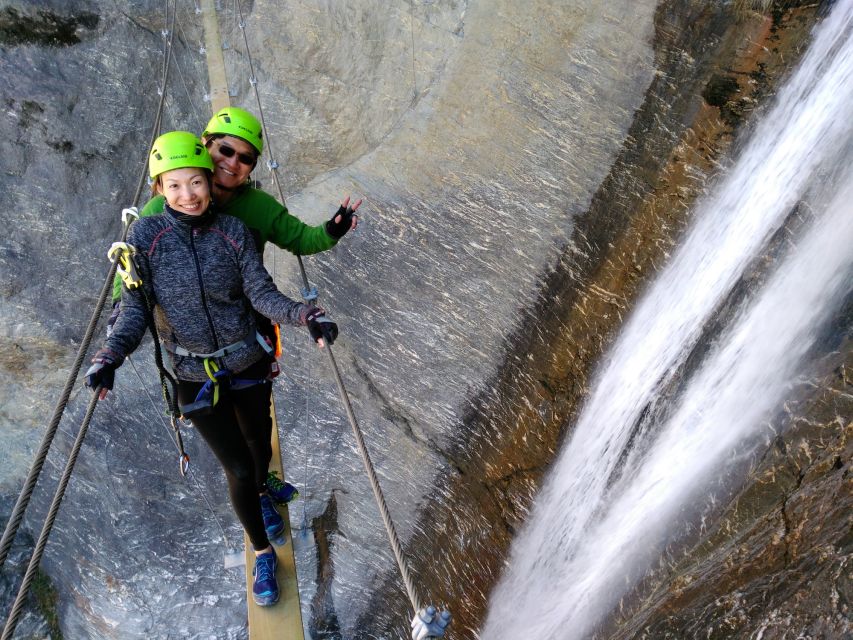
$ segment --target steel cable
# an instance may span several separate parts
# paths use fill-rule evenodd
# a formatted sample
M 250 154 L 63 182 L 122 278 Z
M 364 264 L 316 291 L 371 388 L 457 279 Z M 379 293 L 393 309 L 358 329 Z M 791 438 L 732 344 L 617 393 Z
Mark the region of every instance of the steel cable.
M 416 614 L 421 608 L 420 599 L 410 574 L 409 568 L 398 536 L 362 434 L 357 422 L 330 345 L 326 344 L 326 348 L 339 392 L 360 451 L 361 457 L 378 505 L 395 558 L 406 588 L 409 599 Z M 253 64 L 245 28 L 245 23 L 240 2 L 236 2 L 239 13 L 239 27 L 242 32 L 251 76 L 250 83 L 253 88 L 263 131 L 267 131 Z M 274 158 L 270 137 L 267 133 L 266 144 L 270 157 L 270 166 L 281 202 L 284 202 L 283 191 L 278 179 L 277 164 Z M 301 256 L 296 255 L 306 293 L 311 290 L 310 285 Z
M 4 628 L 1 640 L 10 640 L 14 631 L 23 608 L 30 585 L 34 578 L 50 534 L 81 447 L 89 426 L 93 412 L 98 402 L 98 396 L 101 389 L 99 385 L 90 401 L 85 417 L 78 433 L 59 484 L 56 491 L 47 516 L 10 614 Z

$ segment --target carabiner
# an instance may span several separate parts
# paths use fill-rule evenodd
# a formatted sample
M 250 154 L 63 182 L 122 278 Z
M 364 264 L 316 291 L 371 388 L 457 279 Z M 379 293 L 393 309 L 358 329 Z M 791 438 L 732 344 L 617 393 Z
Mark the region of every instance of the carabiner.
M 189 467 L 190 459 L 188 455 L 185 451 L 177 417 L 173 415 L 171 419 L 171 423 L 176 437 L 176 441 L 179 451 L 179 470 L 182 477 L 185 477 Z
M 131 290 L 135 289 L 141 285 L 142 281 L 137 272 L 133 258 L 136 253 L 136 249 L 132 245 L 122 242 L 114 242 L 108 251 L 107 257 L 110 261 L 117 264 L 117 272 L 127 288 Z

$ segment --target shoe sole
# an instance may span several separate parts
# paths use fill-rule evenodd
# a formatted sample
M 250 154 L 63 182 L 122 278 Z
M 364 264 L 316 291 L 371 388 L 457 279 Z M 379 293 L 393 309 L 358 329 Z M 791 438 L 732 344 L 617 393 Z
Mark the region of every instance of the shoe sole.
M 253 599 L 256 605 L 263 607 L 271 606 L 275 604 L 279 601 L 280 595 L 281 594 L 277 593 L 273 596 L 258 596 L 253 593 Z

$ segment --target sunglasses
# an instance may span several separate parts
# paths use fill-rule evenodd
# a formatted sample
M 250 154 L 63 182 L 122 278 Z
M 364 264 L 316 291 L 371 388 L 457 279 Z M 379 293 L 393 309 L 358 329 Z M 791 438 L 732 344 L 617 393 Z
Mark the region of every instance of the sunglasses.
M 224 157 L 229 158 L 236 154 L 237 160 L 242 164 L 248 166 L 254 166 L 256 162 L 256 158 L 252 155 L 244 153 L 239 153 L 232 147 L 222 142 L 218 142 L 218 150 Z

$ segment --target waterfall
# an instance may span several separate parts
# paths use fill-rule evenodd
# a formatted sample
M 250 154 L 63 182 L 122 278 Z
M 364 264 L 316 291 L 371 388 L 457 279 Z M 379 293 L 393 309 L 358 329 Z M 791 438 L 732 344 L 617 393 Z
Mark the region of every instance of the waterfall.
M 493 593 L 481 636 L 484 640 L 534 638 L 538 640 L 586 638 L 660 560 L 662 552 L 686 526 L 682 518 L 734 471 L 733 454 L 753 447 L 804 365 L 804 356 L 850 290 L 853 276 L 853 170 L 853 0 L 840 0 L 815 32 L 808 52 L 751 135 L 730 170 L 696 206 L 693 224 L 663 271 L 640 300 L 596 372 L 586 403 L 535 501 L 531 514 L 512 546 L 508 568 Z M 748 268 L 764 250 L 796 205 L 807 198 L 814 215 L 763 285 L 747 296 L 695 363 L 697 346 Z M 677 385 L 677 394 L 661 395 Z

